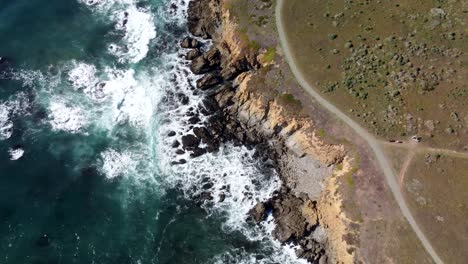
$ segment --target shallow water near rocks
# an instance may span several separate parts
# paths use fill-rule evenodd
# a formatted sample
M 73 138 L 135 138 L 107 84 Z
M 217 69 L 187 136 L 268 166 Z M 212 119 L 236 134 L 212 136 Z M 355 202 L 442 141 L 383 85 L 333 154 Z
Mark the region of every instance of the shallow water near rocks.
M 192 159 L 187 155 L 177 156 L 170 145 L 184 133 L 190 133 L 185 114 L 190 108 L 196 109 L 204 97 L 190 90 L 197 77 L 189 72 L 178 48 L 178 42 L 186 34 L 185 21 L 187 2 L 162 0 L 51 0 L 46 2 L 36 0 L 0 1 L 0 56 L 9 63 L 1 64 L 0 85 L 0 263 L 233 263 L 299 263 L 293 252 L 271 240 L 272 218 L 261 227 L 247 223 L 247 213 L 257 202 L 268 199 L 280 185 L 277 173 L 257 161 L 253 150 L 231 145 L 222 146 L 219 152 Z M 196 199 L 203 191 L 209 191 L 214 199 L 202 204 Z M 189 104 L 181 104 L 173 94 L 189 95 Z M 181 158 L 188 162 L 181 165 L 170 165 Z M 168 137 L 169 131 L 176 131 L 176 137 Z

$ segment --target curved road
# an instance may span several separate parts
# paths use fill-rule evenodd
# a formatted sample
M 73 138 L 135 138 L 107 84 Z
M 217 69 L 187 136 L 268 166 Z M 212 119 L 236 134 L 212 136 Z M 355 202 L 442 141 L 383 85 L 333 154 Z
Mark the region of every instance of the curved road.
M 360 135 L 369 145 L 374 153 L 378 163 L 394 196 L 394 197 L 398 204 L 402 213 L 409 223 L 426 250 L 437 264 L 443 264 L 443 263 L 418 225 L 411 213 L 403 197 L 399 186 L 392 169 L 381 148 L 380 144 L 374 137 L 358 124 L 332 104 L 322 97 L 305 79 L 303 74 L 299 69 L 295 62 L 285 34 L 283 23 L 281 16 L 282 8 L 284 4 L 284 0 L 277 0 L 276 11 L 276 22 L 281 45 L 286 59 L 296 79 L 306 92 L 328 110 L 337 116 Z

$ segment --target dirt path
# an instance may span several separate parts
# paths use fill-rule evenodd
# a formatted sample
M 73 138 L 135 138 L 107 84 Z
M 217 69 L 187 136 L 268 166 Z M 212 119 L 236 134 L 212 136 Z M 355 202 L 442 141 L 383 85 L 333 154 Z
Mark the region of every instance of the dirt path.
M 421 152 L 442 154 L 445 155 L 459 158 L 468 159 L 468 153 L 466 152 L 462 152 L 446 149 L 435 148 L 424 146 L 414 146 L 413 144 L 406 142 L 404 142 L 400 144 L 390 142 L 386 142 L 382 141 L 381 144 L 389 146 L 391 146 L 399 148 L 410 149 L 416 152 L 421 153 Z
M 415 154 L 415 152 L 411 150 L 410 151 L 407 155 L 400 171 L 399 176 L 399 180 L 400 186 L 403 186 L 404 179 L 406 174 L 407 174 L 408 169 Z
M 437 264 L 442 264 L 442 261 L 427 239 L 412 215 L 404 199 L 400 189 L 399 184 L 389 163 L 384 154 L 379 142 L 368 132 L 353 120 L 342 112 L 335 106 L 325 99 L 306 81 L 304 75 L 300 70 L 296 64 L 292 54 L 286 37 L 281 14 L 284 1 L 282 0 L 278 0 L 276 7 L 276 21 L 280 43 L 286 59 L 296 79 L 306 92 L 323 106 L 338 117 L 359 134 L 368 143 L 375 155 L 376 159 L 397 202 L 403 215 L 407 220 L 419 239 L 426 250 Z

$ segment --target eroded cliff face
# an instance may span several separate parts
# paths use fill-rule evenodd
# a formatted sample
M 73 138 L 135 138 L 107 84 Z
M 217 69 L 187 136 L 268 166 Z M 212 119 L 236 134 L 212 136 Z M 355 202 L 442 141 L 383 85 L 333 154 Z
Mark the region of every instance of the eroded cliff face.
M 263 54 L 248 48 L 240 36 L 239 29 L 227 10 L 223 8 L 223 0 L 199 0 L 190 3 L 189 18 L 189 30 L 195 37 L 212 38 L 213 44 L 208 51 L 193 58 L 191 68 L 196 74 L 206 74 L 196 83 L 199 89 L 207 91 L 207 96 L 213 99 L 219 108 L 217 114 L 223 121 L 216 121 L 217 126 L 222 133 L 225 140 L 234 139 L 244 144 L 261 144 L 275 162 L 285 186 L 269 203 L 257 205 L 251 212 L 255 221 L 264 221 L 266 209 L 272 209 L 277 226 L 273 234 L 281 242 L 292 241 L 303 248 L 297 252 L 299 256 L 318 263 L 354 263 L 354 251 L 344 238 L 347 233 L 351 232 L 348 227 L 351 223 L 343 213 L 336 178 L 348 174 L 352 170 L 351 159 L 347 154 L 344 146 L 327 143 L 320 135 L 312 119 L 301 115 L 290 105 L 275 94 L 257 87 L 258 81 L 263 77 L 261 68 L 269 65 L 260 63 Z M 214 126 L 207 124 L 208 133 L 212 133 L 209 128 Z
M 331 263 L 354 263 L 351 247 L 346 242 L 343 237 L 353 230 L 348 227 L 351 223 L 342 210 L 341 198 L 338 193 L 337 178 L 345 175 L 352 170 L 350 158 L 346 156 L 345 146 L 325 143 L 317 134 L 317 129 L 310 119 L 296 116 L 288 111 L 288 107 L 275 99 L 256 90 L 251 79 L 256 72 L 252 71 L 241 74 L 233 83 L 234 89 L 224 90 L 216 95 L 216 100 L 225 111 L 228 117 L 236 119 L 245 133 L 248 141 L 258 142 L 265 138 L 268 142 L 271 149 L 276 152 L 279 170 L 283 181 L 293 195 L 303 198 L 299 205 L 293 207 L 284 220 L 290 227 L 298 226 L 297 220 L 308 225 L 316 225 L 315 230 L 318 225 L 324 228 L 327 239 L 320 241 L 325 247 Z M 291 231 L 282 230 L 274 234 L 280 240 L 287 240 L 282 233 Z M 307 195 L 305 199 L 303 194 Z

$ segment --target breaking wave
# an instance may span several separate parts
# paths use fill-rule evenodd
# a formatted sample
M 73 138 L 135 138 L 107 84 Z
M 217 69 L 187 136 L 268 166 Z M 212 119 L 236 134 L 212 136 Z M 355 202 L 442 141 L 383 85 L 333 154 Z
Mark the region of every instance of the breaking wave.
M 49 129 L 54 132 L 91 136 L 95 134 L 105 134 L 109 142 L 105 148 L 96 155 L 95 162 L 99 170 L 108 180 L 129 179 L 135 182 L 151 182 L 163 187 L 181 190 L 187 199 L 207 196 L 202 206 L 211 216 L 215 215 L 224 219 L 224 232 L 240 232 L 249 240 L 264 243 L 267 254 L 259 255 L 239 249 L 214 257 L 212 263 L 305 263 L 296 258 L 291 247 L 281 245 L 270 238 L 273 224 L 272 218 L 260 227 L 247 222 L 248 211 L 258 202 L 268 200 L 282 185 L 276 171 L 256 160 L 255 150 L 229 144 L 222 146 L 218 153 L 209 153 L 197 158 L 190 158 L 188 154 L 176 154 L 172 144 L 184 134 L 191 133 L 194 127 L 189 125 L 187 112 L 199 109 L 204 97 L 194 89 L 198 77 L 191 73 L 181 51 L 170 46 L 179 42 L 178 36 L 165 35 L 164 39 L 157 37 L 155 15 L 166 23 L 184 25 L 188 1 L 168 1 L 163 9 L 151 10 L 151 3 L 131 0 L 78 0 L 82 5 L 95 13 L 96 17 L 114 25 L 106 52 L 115 57 L 115 61 L 105 63 L 73 60 L 50 66 L 47 71 L 21 69 L 13 72 L 9 78 L 21 82 L 24 87 L 32 87 L 35 106 L 45 109 L 46 115 L 40 124 L 47 124 L 41 129 Z M 0 140 L 6 140 L 12 136 L 14 124 L 12 117 L 27 114 L 25 110 L 33 104 L 20 93 L 6 102 L 0 102 Z M 158 40 L 169 43 L 159 53 L 156 64 L 147 60 L 150 49 Z M 11 160 L 20 158 L 25 153 L 23 149 L 10 149 Z M 172 139 L 166 136 L 171 130 L 177 133 Z M 173 161 L 182 161 L 180 165 L 174 165 Z M 176 3 L 177 9 L 168 7 Z M 202 120 L 208 116 L 199 115 Z

